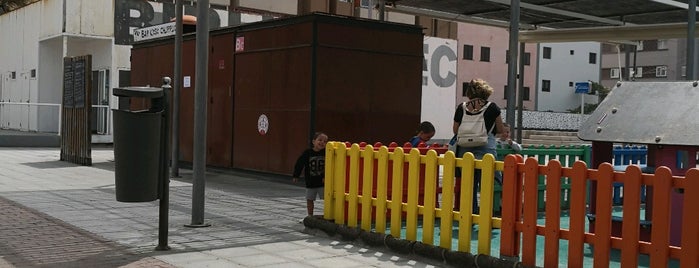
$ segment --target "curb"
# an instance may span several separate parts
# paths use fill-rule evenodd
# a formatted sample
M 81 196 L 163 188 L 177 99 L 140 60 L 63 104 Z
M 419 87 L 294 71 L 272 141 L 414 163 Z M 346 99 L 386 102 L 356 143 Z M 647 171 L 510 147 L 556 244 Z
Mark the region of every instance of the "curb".
M 324 234 L 330 237 L 339 237 L 342 241 L 355 242 L 375 248 L 386 248 L 396 253 L 413 257 L 419 257 L 443 264 L 453 267 L 502 268 L 526 268 L 519 262 L 498 258 L 487 255 L 480 254 L 474 255 L 470 253 L 450 250 L 436 246 L 425 244 L 421 242 L 396 238 L 389 234 L 384 234 L 364 231 L 357 227 L 352 227 L 337 224 L 332 221 L 316 217 L 308 216 L 303 221 L 305 228 L 304 232 L 314 235 Z

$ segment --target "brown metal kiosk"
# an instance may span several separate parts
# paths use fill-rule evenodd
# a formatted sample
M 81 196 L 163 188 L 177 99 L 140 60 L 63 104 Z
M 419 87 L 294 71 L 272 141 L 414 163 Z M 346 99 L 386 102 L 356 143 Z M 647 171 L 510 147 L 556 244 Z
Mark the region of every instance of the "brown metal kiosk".
M 311 137 L 316 130 L 326 132 L 332 140 L 382 142 L 408 139 L 414 132 L 414 127 L 420 122 L 423 52 L 423 30 L 418 26 L 315 13 L 307 15 L 254 23 L 210 32 L 209 74 L 207 132 L 207 165 L 238 168 L 282 174 L 290 174 L 297 156 L 310 144 Z M 135 44 L 132 50 L 132 70 L 131 81 L 133 85 L 155 85 L 164 76 L 171 76 L 173 71 L 173 38 L 162 38 Z M 179 161 L 192 162 L 195 36 L 189 34 L 184 36 L 182 61 L 184 78 L 180 95 L 180 150 Z

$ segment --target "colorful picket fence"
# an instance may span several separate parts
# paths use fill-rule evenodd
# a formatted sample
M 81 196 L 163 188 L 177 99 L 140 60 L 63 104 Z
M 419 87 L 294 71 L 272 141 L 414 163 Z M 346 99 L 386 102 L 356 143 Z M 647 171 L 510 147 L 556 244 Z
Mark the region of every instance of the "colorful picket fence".
M 647 146 L 631 145 L 622 146 L 618 145 L 613 147 L 613 166 L 622 167 L 629 165 L 633 165 L 646 166 L 647 162 L 647 155 L 648 153 Z M 623 199 L 622 195 L 623 183 L 619 182 L 615 182 L 613 185 L 613 203 L 617 205 L 621 204 Z M 645 203 L 646 199 L 646 194 L 645 187 L 641 187 L 641 202 Z M 591 162 L 585 162 L 589 164 Z
M 567 258 L 569 267 L 583 267 L 584 244 L 594 246 L 593 255 L 595 267 L 608 267 L 610 259 L 610 250 L 617 249 L 621 251 L 621 267 L 638 267 L 638 254 L 648 254 L 650 259 L 650 267 L 667 267 L 670 258 L 678 260 L 681 267 L 699 267 L 699 220 L 699 214 L 693 212 L 693 204 L 699 204 L 699 170 L 693 168 L 687 172 L 686 177 L 673 177 L 669 168 L 663 167 L 656 169 L 655 174 L 644 174 L 638 166 L 630 166 L 623 172 L 614 171 L 613 165 L 607 163 L 600 165 L 599 169 L 588 169 L 583 162 L 577 162 L 571 167 L 562 167 L 560 162 L 554 160 L 542 166 L 534 159 L 523 160 L 521 156 L 506 156 L 504 168 L 501 256 L 519 256 L 520 250 L 522 263 L 526 266 L 535 266 L 537 256 L 536 237 L 541 236 L 545 237 L 544 250 L 544 267 L 557 267 L 559 260 L 559 249 L 561 240 L 567 240 L 568 244 Z M 640 190 L 643 185 L 654 187 L 651 239 L 648 243 L 640 240 Z M 670 245 L 670 220 L 671 192 L 684 191 L 684 204 L 681 231 L 682 242 L 680 247 Z M 624 183 L 624 200 L 623 204 L 624 220 L 620 237 L 612 237 L 612 185 L 615 181 Z M 597 181 L 595 233 L 585 232 L 587 205 L 585 194 L 588 182 Z M 569 212 L 570 222 L 568 230 L 560 228 L 560 197 L 561 181 L 567 177 L 571 182 L 571 204 Z M 539 177 L 543 175 L 548 178 L 545 213 L 546 221 L 544 225 L 538 225 L 538 191 L 529 189 L 536 189 Z
M 419 148 L 412 148 L 406 153 L 402 147 L 393 148 L 391 153 L 386 145 L 375 149 L 372 145 L 361 146 L 353 143 L 349 148 L 345 143 L 329 142 L 326 146 L 326 173 L 324 202 L 324 218 L 351 227 L 359 226 L 362 230 L 384 233 L 390 224 L 390 235 L 417 242 L 418 227 L 422 229 L 422 243 L 434 245 L 435 224 L 439 218 L 439 246 L 446 249 L 452 249 L 452 227 L 456 226 L 470 230 L 472 225 L 478 225 L 478 253 L 491 255 L 492 229 L 500 227 L 500 219 L 492 217 L 494 182 L 495 170 L 503 171 L 503 162 L 495 160 L 494 156 L 488 154 L 481 160 L 476 160 L 472 154 L 468 153 L 462 158 L 456 158 L 453 152 L 449 151 L 440 156 L 432 149 L 421 155 Z M 473 178 L 474 169 L 482 170 L 480 215 L 472 214 L 473 179 L 463 180 L 458 191 L 454 189 L 455 182 L 454 171 L 457 167 L 462 169 L 463 178 Z M 471 232 L 458 232 L 457 251 L 471 252 Z M 460 202 L 460 210 L 454 210 L 453 202 Z M 405 229 L 405 236 L 400 236 L 403 224 Z M 443 170 L 441 183 L 439 173 L 440 166 Z M 395 185 L 407 185 L 407 187 L 391 187 Z M 441 192 L 441 199 L 438 200 L 437 192 Z M 458 196 L 454 192 L 461 192 Z
M 577 161 L 582 161 L 589 164 L 591 160 L 591 146 L 587 145 L 559 146 L 546 146 L 542 145 L 536 146 L 531 146 L 525 147 L 518 153 L 510 148 L 497 147 L 497 152 L 498 160 L 503 161 L 506 155 L 515 154 L 520 154 L 527 158 L 536 158 L 541 165 L 551 160 L 557 160 L 566 167 L 571 167 Z M 570 206 L 570 183 L 567 179 L 561 182 L 562 191 L 560 195 L 561 199 L 561 208 L 566 209 Z M 545 176 L 540 176 L 538 186 L 539 203 L 537 207 L 538 211 L 544 211 L 545 207 L 544 199 L 546 188 Z M 496 211 L 499 211 L 501 197 L 502 195 L 502 185 L 496 184 L 494 194 L 496 202 L 494 206 Z
M 326 145 L 326 174 L 324 218 L 339 224 L 384 234 L 390 224 L 390 235 L 417 242 L 418 228 L 422 228 L 421 243 L 434 245 L 436 225 L 439 225 L 439 247 L 470 253 L 471 232 L 460 232 L 454 239 L 452 230 L 478 225 L 477 253 L 491 255 L 492 229 L 500 228 L 500 257 L 521 257 L 522 265 L 533 266 L 537 264 L 537 236 L 544 237 L 544 267 L 555 267 L 559 265 L 559 248 L 562 240 L 568 240 L 568 267 L 583 267 L 584 245 L 594 246 L 594 267 L 607 267 L 610 261 L 610 249 L 621 250 L 621 267 L 637 267 L 639 254 L 650 255 L 650 267 L 666 267 L 671 258 L 679 261 L 681 267 L 699 267 L 699 214 L 692 213 L 693 205 L 684 206 L 681 231 L 681 246 L 670 246 L 670 192 L 684 190 L 684 204 L 699 204 L 699 170 L 693 168 L 683 177 L 673 177 L 667 167 L 659 167 L 654 174 L 643 174 L 638 166 L 630 166 L 623 172 L 614 171 L 612 164 L 605 163 L 597 169 L 588 169 L 583 161 L 577 161 L 570 167 L 563 167 L 559 160 L 553 159 L 544 164 L 534 158 L 525 159 L 520 155 L 507 155 L 504 162 L 498 161 L 490 154 L 478 161 L 469 152 L 459 159 L 450 151 L 440 155 L 431 149 L 422 155 L 416 147 L 405 153 L 402 147 L 394 148 L 391 153 L 387 147 L 360 146 L 354 143 L 349 147 L 343 143 L 331 142 Z M 651 240 L 646 242 L 639 239 L 640 221 L 640 190 L 643 185 L 654 187 L 653 195 L 654 203 Z M 621 237 L 612 236 L 612 186 L 615 181 L 624 183 L 624 221 Z M 473 179 L 462 179 L 460 196 L 455 196 L 454 168 L 463 168 L 463 178 L 472 178 L 474 170 L 482 170 L 482 183 L 480 191 L 480 215 L 472 214 Z M 590 182 L 597 182 L 595 233 L 586 232 L 587 188 Z M 495 171 L 504 171 L 502 218 L 492 216 Z M 569 229 L 561 228 L 562 194 L 569 194 Z M 545 225 L 538 224 L 540 198 L 545 198 Z M 540 197 L 539 183 L 542 175 L 546 180 L 545 197 Z M 461 211 L 453 209 L 453 201 L 460 202 Z M 452 240 L 457 239 L 457 249 L 452 249 Z M 569 182 L 568 191 L 564 191 L 563 182 Z M 407 186 L 389 188 L 390 184 Z M 401 235 L 401 227 L 405 228 L 405 234 Z M 437 195 L 441 188 L 441 200 Z
M 624 146 L 618 145 L 613 147 L 613 152 L 612 150 L 613 157 L 613 161 L 615 166 L 636 165 L 647 165 L 647 157 L 648 151 L 646 146 L 632 145 L 633 146 L 627 145 Z
M 563 167 L 571 167 L 575 161 L 582 161 L 589 165 L 591 158 L 591 146 L 587 145 L 557 146 L 552 145 L 548 146 L 541 145 L 537 146 L 531 146 L 525 147 L 518 153 L 526 157 L 532 157 L 537 159 L 541 165 L 550 160 L 555 159 L 562 163 Z M 613 151 L 613 162 L 614 166 L 621 167 L 628 165 L 636 165 L 645 166 L 647 159 L 647 147 L 635 145 L 631 146 L 627 145 L 625 146 L 614 146 Z M 623 198 L 623 183 L 613 183 L 613 201 L 614 205 L 621 205 Z M 517 153 L 509 148 L 497 147 L 497 160 L 502 161 L 506 155 Z M 561 182 L 564 189 L 562 196 L 563 200 L 562 204 L 563 208 L 567 208 L 570 204 L 565 199 L 569 190 L 570 182 Z M 499 211 L 499 202 L 502 190 L 502 186 L 496 183 L 494 196 L 496 197 L 495 210 Z M 545 193 L 545 183 L 542 176 L 539 185 L 539 200 L 543 200 Z M 641 188 L 641 200 L 644 204 L 646 199 L 645 191 L 645 187 Z M 544 210 L 544 203 L 541 201 L 538 208 L 539 212 Z

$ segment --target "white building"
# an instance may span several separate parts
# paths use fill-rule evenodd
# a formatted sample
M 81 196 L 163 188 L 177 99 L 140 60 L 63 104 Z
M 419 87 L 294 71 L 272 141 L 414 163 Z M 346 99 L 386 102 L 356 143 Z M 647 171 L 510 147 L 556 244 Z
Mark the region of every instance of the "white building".
M 117 99 L 111 95 L 111 88 L 130 85 L 130 52 L 134 29 L 170 22 L 175 15 L 174 3 L 133 0 L 42 0 L 0 16 L 0 128 L 30 131 L 57 133 L 59 128 L 63 73 L 63 58 L 92 54 L 92 92 L 93 115 L 92 120 L 93 142 L 111 142 L 110 109 L 117 107 Z M 273 14 L 257 14 L 245 12 L 228 13 L 229 0 L 212 0 L 209 19 L 211 28 L 215 28 L 272 18 Z M 197 12 L 190 1 L 185 1 L 185 14 L 193 15 Z
M 538 59 L 538 75 L 536 101 L 536 110 L 543 111 L 563 112 L 580 107 L 581 103 L 595 104 L 598 100 L 598 96 L 591 94 L 576 94 L 574 86 L 576 82 L 585 82 L 589 81 L 596 82 L 600 82 L 600 67 L 601 47 L 600 43 L 594 42 L 577 42 L 573 43 L 543 43 L 539 44 Z
M 57 132 L 62 90 L 62 81 L 63 57 L 93 54 L 93 70 L 98 74 L 94 81 L 103 83 L 96 88 L 100 97 L 99 103 L 109 103 L 108 93 L 109 81 L 118 81 L 119 70 L 129 70 L 128 46 L 113 46 L 113 9 L 103 7 L 113 7 L 113 1 L 105 0 L 44 0 L 0 16 L 0 73 L 0 98 L 4 103 L 0 108 L 0 123 L 3 128 L 47 132 Z M 100 132 L 107 133 L 107 129 L 101 128 Z

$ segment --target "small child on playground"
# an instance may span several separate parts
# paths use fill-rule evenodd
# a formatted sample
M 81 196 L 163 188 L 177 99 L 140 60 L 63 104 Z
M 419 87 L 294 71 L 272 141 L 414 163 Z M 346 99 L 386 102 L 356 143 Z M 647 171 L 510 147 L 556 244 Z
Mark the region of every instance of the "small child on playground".
M 498 133 L 498 138 L 496 141 L 499 146 L 500 144 L 502 148 L 508 148 L 508 147 L 512 149 L 517 153 L 518 153 L 522 150 L 522 146 L 510 138 L 510 128 L 509 124 L 505 123 L 503 123 L 504 129 L 503 133 L 499 134 Z
M 511 148 L 515 153 L 521 152 L 522 146 L 516 142 L 511 139 L 509 134 L 510 132 L 510 127 L 508 123 L 503 123 L 503 128 L 504 126 L 503 132 L 497 135 L 496 143 L 503 149 Z M 497 183 L 502 184 L 503 175 L 501 171 L 496 171 L 494 178 Z
M 292 179 L 293 182 L 298 182 L 302 171 L 304 171 L 304 175 L 306 190 L 306 194 L 307 216 L 313 216 L 314 212 L 314 202 L 318 196 L 322 201 L 324 195 L 325 161 L 325 148 L 328 141 L 328 136 L 322 132 L 316 132 L 313 137 L 312 142 L 312 147 L 304 151 L 297 160 L 294 169 Z
M 416 135 L 412 137 L 409 141 L 412 147 L 417 147 L 420 142 L 424 142 L 425 144 L 434 136 L 436 131 L 434 126 L 431 122 L 427 121 L 425 121 L 420 124 Z

